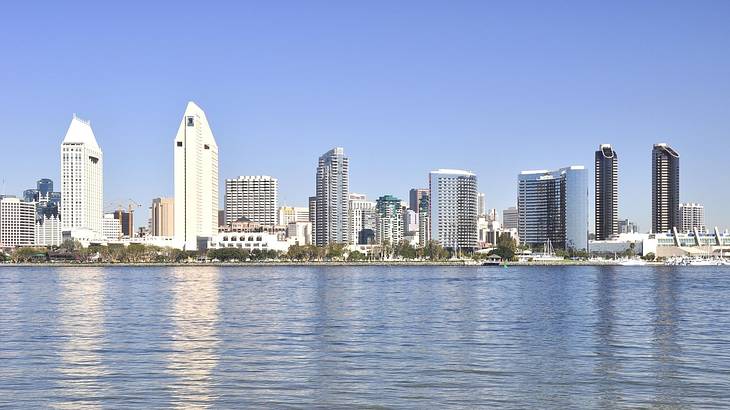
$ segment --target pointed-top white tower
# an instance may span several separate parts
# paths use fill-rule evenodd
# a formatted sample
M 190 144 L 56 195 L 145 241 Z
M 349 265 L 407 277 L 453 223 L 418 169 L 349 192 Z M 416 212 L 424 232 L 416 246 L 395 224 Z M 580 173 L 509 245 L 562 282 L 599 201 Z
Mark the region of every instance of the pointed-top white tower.
M 74 231 L 88 230 L 93 234 L 85 233 L 82 235 L 88 238 L 92 237 L 101 238 L 103 233 L 103 155 L 92 130 L 89 121 L 82 120 L 74 114 L 61 146 L 61 204 L 60 209 L 62 229 Z
M 176 241 L 187 250 L 196 250 L 198 237 L 210 237 L 218 232 L 218 209 L 219 203 L 218 180 L 218 148 L 204 111 L 191 100 L 187 105 L 176 136 L 174 146 L 174 189 L 175 203 L 174 232 Z

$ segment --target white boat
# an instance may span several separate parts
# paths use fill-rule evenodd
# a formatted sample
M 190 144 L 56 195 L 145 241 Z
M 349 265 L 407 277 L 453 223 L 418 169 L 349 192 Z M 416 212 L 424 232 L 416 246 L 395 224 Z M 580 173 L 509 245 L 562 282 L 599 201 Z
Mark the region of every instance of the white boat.
M 638 259 L 623 259 L 618 262 L 619 265 L 624 266 L 644 266 L 648 264 L 648 262 L 644 260 Z

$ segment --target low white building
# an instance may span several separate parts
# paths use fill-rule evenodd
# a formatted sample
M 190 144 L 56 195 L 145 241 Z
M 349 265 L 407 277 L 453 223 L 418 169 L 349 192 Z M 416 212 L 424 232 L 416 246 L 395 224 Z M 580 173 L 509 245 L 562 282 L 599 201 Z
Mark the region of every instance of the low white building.
M 62 240 L 61 220 L 56 216 L 52 214 L 50 217 L 45 216 L 35 224 L 35 245 L 40 246 L 61 246 Z
M 645 254 L 644 245 L 650 238 L 650 234 L 632 233 L 622 233 L 605 240 L 593 240 L 589 241 L 589 250 L 591 254 L 606 256 L 620 256 L 627 251 L 632 249 L 636 255 L 641 255 Z M 647 250 L 646 253 L 652 252 Z
M 279 239 L 279 235 L 261 232 L 240 233 L 236 232 L 226 232 L 215 235 L 207 240 L 207 249 L 236 248 L 252 251 L 256 249 L 263 250 L 273 250 L 283 252 L 287 252 L 291 243 L 288 241 Z

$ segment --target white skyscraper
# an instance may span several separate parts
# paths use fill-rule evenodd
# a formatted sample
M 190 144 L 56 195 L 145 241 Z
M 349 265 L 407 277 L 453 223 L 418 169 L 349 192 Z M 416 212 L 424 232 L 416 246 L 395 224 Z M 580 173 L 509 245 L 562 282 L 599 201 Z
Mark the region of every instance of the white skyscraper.
M 89 122 L 81 119 L 74 115 L 61 146 L 61 202 L 60 209 L 62 230 L 71 232 L 71 237 L 75 237 L 74 232 L 88 230 L 81 236 L 103 239 L 103 156 L 102 151 L 97 142 Z
M 175 224 L 174 233 L 177 244 L 188 250 L 197 250 L 197 237 L 212 237 L 218 230 L 218 204 L 219 200 L 218 181 L 218 148 L 205 114 L 201 108 L 192 101 L 188 103 L 175 138 L 174 155 L 174 198 Z
M 477 246 L 477 212 L 478 204 L 477 179 L 475 174 L 468 171 L 448 169 L 440 169 L 429 173 L 431 238 L 437 241 L 443 246 L 449 248 L 460 248 L 472 249 Z

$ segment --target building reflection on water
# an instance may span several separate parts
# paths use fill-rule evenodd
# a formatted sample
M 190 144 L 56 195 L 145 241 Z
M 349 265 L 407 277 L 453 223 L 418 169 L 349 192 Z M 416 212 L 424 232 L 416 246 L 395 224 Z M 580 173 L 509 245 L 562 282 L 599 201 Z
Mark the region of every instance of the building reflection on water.
M 213 372 L 219 361 L 218 347 L 220 342 L 218 337 L 219 311 L 219 269 L 214 267 L 197 269 L 176 268 L 171 271 L 170 286 L 171 297 L 170 318 L 174 325 L 169 356 L 167 370 L 175 380 L 171 385 L 170 393 L 177 407 L 203 406 L 210 404 L 214 398 L 213 389 Z
M 655 370 L 656 402 L 681 408 L 683 407 L 683 385 L 679 369 L 683 354 L 678 338 L 679 338 L 680 309 L 679 305 L 680 283 L 680 273 L 670 268 L 665 271 L 657 271 L 653 277 L 654 310 L 653 321 L 653 353 Z
M 105 275 L 103 269 L 95 268 L 86 268 L 82 270 L 68 269 L 61 270 L 58 277 L 59 282 L 58 321 L 60 342 L 58 348 L 58 355 L 60 359 L 58 370 L 63 376 L 58 381 L 63 394 L 67 399 L 58 403 L 54 403 L 54 407 L 63 408 L 74 408 L 98 405 L 104 396 L 106 388 L 103 378 L 109 373 L 102 360 L 103 342 L 105 331 L 104 323 L 105 319 L 104 305 L 105 301 Z

